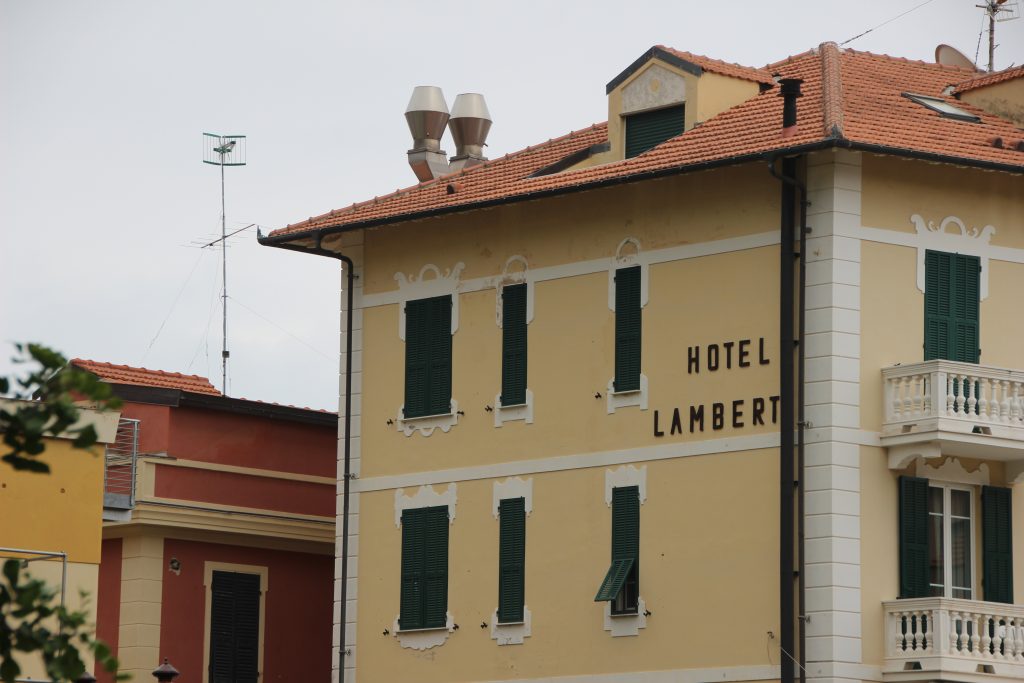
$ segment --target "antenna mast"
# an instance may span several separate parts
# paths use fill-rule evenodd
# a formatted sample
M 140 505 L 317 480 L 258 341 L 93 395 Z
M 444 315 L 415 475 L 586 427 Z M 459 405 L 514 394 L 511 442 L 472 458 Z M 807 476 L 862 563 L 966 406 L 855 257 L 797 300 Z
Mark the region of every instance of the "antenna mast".
M 227 330 L 227 279 L 226 252 L 227 246 L 224 166 L 246 166 L 245 155 L 246 136 L 242 135 L 224 135 L 204 133 L 204 163 L 220 166 L 221 192 L 221 230 L 222 268 L 222 393 L 228 395 L 227 378 L 227 367 L 229 356 Z
M 989 21 L 989 27 L 988 60 L 987 69 L 989 73 L 995 71 L 994 62 L 994 53 L 996 45 L 995 40 L 995 25 L 997 21 L 1008 21 L 1018 18 L 1017 3 L 1013 2 L 1008 3 L 1007 0 L 985 0 L 984 4 L 976 5 L 976 7 L 984 9 Z

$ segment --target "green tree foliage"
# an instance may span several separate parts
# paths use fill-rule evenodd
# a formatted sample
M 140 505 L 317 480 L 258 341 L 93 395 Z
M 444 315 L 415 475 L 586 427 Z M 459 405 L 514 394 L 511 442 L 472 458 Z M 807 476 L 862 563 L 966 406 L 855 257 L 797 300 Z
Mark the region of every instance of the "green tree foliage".
M 0 395 L 19 400 L 0 403 L 0 426 L 3 430 L 3 454 L 0 460 L 14 469 L 37 473 L 49 473 L 49 466 L 37 458 L 45 451 L 45 437 L 61 436 L 72 439 L 74 447 L 85 449 L 96 444 L 98 436 L 92 425 L 79 426 L 80 405 L 84 403 L 102 409 L 119 407 L 120 401 L 113 396 L 110 388 L 92 374 L 69 365 L 61 354 L 40 344 L 17 344 L 16 363 L 29 365 L 27 374 L 21 377 L 0 377 Z M 28 576 L 20 559 L 9 559 L 4 562 L 0 579 L 0 682 L 11 683 L 22 673 L 14 655 L 40 653 L 47 675 L 54 681 L 75 681 L 86 672 L 80 651 L 92 651 L 98 664 L 116 674 L 117 664 L 108 647 L 91 637 L 86 612 L 71 611 L 60 605 L 55 592 L 42 581 Z
M 3 430 L 4 452 L 0 460 L 19 470 L 48 473 L 49 466 L 37 458 L 45 449 L 44 438 L 61 435 L 72 438 L 75 448 L 89 448 L 97 442 L 97 433 L 92 425 L 76 426 L 79 416 L 79 409 L 75 402 L 96 402 L 100 408 L 117 408 L 121 403 L 112 393 L 110 386 L 102 382 L 93 374 L 69 365 L 61 354 L 41 344 L 16 344 L 19 355 L 13 362 L 31 365 L 27 376 L 10 378 L 0 376 L 0 395 L 24 401 L 0 405 L 0 426 Z

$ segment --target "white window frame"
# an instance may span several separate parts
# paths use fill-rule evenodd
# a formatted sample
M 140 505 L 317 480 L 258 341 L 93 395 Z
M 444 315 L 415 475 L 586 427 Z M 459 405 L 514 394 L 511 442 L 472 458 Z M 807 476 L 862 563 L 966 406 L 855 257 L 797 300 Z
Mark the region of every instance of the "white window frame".
M 976 491 L 974 487 L 940 482 L 928 481 L 929 489 L 934 488 L 943 490 L 943 597 L 953 598 L 952 573 L 952 522 L 951 491 L 955 490 L 964 491 L 969 494 L 970 506 L 970 534 L 969 545 L 970 553 L 969 564 L 971 576 L 971 585 L 967 587 L 956 587 L 969 589 L 971 594 L 967 599 L 977 600 L 977 540 L 976 525 L 978 521 L 976 514 Z M 929 528 L 931 525 L 931 517 L 936 515 L 929 510 Z M 929 576 L 929 589 L 936 587 L 931 582 Z

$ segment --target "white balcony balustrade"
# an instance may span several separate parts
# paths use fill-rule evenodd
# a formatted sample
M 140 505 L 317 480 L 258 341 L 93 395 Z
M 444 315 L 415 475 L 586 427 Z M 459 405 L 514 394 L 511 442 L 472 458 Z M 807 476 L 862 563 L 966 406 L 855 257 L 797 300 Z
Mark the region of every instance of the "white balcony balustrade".
M 883 672 L 886 681 L 932 680 L 975 681 L 983 677 L 1024 678 L 1024 606 L 937 597 L 884 601 L 885 627 L 885 664 Z
M 1010 461 L 1024 461 L 1024 371 L 1020 371 L 945 360 L 934 360 L 883 369 L 884 399 L 884 418 L 881 444 L 890 448 L 890 467 L 903 466 L 914 457 L 934 457 L 950 455 Z

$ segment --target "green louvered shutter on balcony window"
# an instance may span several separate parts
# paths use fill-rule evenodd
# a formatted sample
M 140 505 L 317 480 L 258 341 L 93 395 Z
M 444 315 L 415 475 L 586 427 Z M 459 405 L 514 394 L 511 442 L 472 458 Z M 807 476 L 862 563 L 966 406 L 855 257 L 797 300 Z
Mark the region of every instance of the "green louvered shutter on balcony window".
M 641 304 L 641 269 L 639 265 L 627 268 L 618 269 L 615 274 L 615 370 L 614 389 L 617 392 L 640 390 L 642 313 Z
M 925 360 L 940 359 L 977 363 L 979 359 L 980 260 L 974 256 L 932 251 L 926 251 L 925 296 Z
M 635 612 L 637 608 L 639 567 L 639 523 L 640 511 L 639 488 L 634 486 L 612 488 L 612 519 L 611 564 L 599 588 L 595 601 L 612 601 L 612 613 L 628 613 Z
M 450 413 L 451 408 L 452 343 L 451 332 L 452 299 L 450 295 L 406 302 L 405 306 L 406 322 L 406 365 L 404 418 Z
M 447 600 L 448 538 L 448 508 L 442 506 L 402 510 L 402 548 L 400 610 L 399 629 L 404 630 L 441 627 L 446 625 Z
M 499 623 L 522 622 L 524 617 L 525 583 L 524 579 L 525 565 L 525 501 L 522 497 L 501 500 L 499 506 L 500 537 L 499 542 L 499 594 L 498 619 Z
M 502 359 L 502 379 L 501 402 L 503 406 L 519 405 L 526 402 L 527 351 L 526 284 L 505 286 L 502 290 L 502 328 L 503 336 Z
M 1013 603 L 1012 530 L 1012 509 L 1011 505 L 1012 489 L 984 486 L 982 492 L 983 587 L 985 600 L 991 602 Z
M 929 488 L 927 479 L 903 476 L 899 480 L 899 526 L 900 598 L 926 597 L 929 593 L 929 523 L 928 502 Z
M 680 105 L 627 116 L 625 120 L 626 133 L 625 150 L 625 158 L 632 158 L 683 132 L 685 121 L 685 105 Z

